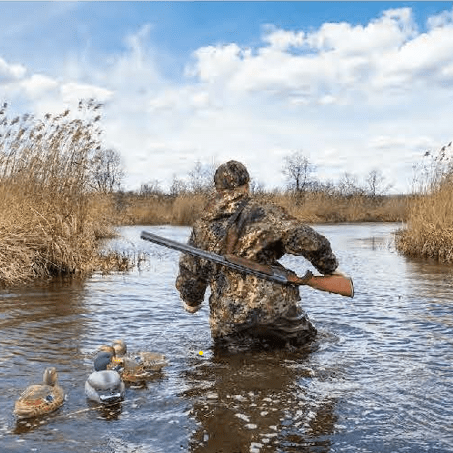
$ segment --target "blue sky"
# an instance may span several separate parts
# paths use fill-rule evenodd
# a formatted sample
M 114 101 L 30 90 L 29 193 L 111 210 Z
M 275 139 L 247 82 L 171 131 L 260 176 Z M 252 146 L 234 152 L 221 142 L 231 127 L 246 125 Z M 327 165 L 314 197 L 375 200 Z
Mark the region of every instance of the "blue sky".
M 248 166 L 253 178 L 269 188 L 284 187 L 283 163 L 286 156 L 300 150 L 315 166 L 318 179 L 339 181 L 346 171 L 362 182 L 370 170 L 380 169 L 395 192 L 409 191 L 413 180 L 413 165 L 419 163 L 425 150 L 438 148 L 452 139 L 453 63 L 453 2 L 79 2 L 0 2 L 0 97 L 17 109 L 42 113 L 74 106 L 81 97 L 96 97 L 105 104 L 103 124 L 107 143 L 121 153 L 126 171 L 125 188 L 134 189 L 145 183 L 157 180 L 166 189 L 174 177 L 185 178 L 197 162 L 216 164 L 232 158 L 241 160 Z

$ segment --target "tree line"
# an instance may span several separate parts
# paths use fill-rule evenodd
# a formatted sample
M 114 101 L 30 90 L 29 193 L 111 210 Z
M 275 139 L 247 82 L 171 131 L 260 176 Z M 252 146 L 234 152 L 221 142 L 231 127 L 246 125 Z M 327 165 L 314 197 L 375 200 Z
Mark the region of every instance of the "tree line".
M 368 196 L 372 198 L 378 198 L 386 195 L 392 186 L 388 182 L 380 169 L 372 169 L 361 182 L 355 174 L 344 172 L 337 182 L 329 181 L 323 182 L 318 179 L 316 173 L 316 167 L 302 151 L 296 151 L 284 157 L 281 171 L 285 177 L 285 185 L 284 190 L 289 194 L 301 199 L 308 193 L 321 193 L 345 197 L 362 196 Z M 178 196 L 191 193 L 200 194 L 208 193 L 214 189 L 213 176 L 218 164 L 204 164 L 198 160 L 190 170 L 185 179 L 174 176 L 169 191 L 165 193 L 159 180 L 155 179 L 141 185 L 138 193 L 142 196 L 163 195 Z M 252 193 L 259 194 L 265 193 L 265 185 L 259 181 L 252 180 L 250 186 Z

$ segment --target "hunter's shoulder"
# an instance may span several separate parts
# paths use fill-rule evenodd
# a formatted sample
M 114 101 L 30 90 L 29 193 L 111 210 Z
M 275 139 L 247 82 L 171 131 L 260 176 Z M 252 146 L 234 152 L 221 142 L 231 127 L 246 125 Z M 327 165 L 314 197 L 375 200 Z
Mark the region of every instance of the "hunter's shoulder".
M 270 222 L 276 222 L 297 221 L 293 216 L 289 214 L 286 208 L 271 200 L 262 200 L 251 198 L 246 208 L 248 215 L 253 218 L 259 219 L 265 219 Z

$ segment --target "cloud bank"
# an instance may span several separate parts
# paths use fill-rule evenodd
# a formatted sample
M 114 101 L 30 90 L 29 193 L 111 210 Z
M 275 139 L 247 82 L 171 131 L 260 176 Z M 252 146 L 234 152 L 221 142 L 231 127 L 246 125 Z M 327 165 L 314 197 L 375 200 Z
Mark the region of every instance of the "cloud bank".
M 396 192 L 409 191 L 413 165 L 418 162 L 426 149 L 437 148 L 451 140 L 453 85 L 453 10 L 428 18 L 425 32 L 419 32 L 410 8 L 390 9 L 367 24 L 327 23 L 315 30 L 283 30 L 271 24 L 263 26 L 260 44 L 254 47 L 242 47 L 234 42 L 202 46 L 186 57 L 184 71 L 176 77 L 165 75 L 159 64 L 159 51 L 150 40 L 150 24 L 124 38 L 124 48 L 116 54 L 103 55 L 86 53 L 85 57 L 66 55 L 59 75 L 30 73 L 22 62 L 7 61 L 0 56 L 0 96 L 38 112 L 55 111 L 75 105 L 81 97 L 93 97 L 104 103 L 104 126 L 107 143 L 121 152 L 126 168 L 125 188 L 137 188 L 142 183 L 159 180 L 164 188 L 169 186 L 174 176 L 185 177 L 197 161 L 204 163 L 218 163 L 232 158 L 244 161 L 256 181 L 270 188 L 283 186 L 283 157 L 300 150 L 316 165 L 318 178 L 336 181 L 346 172 L 362 177 L 373 169 L 379 168 Z

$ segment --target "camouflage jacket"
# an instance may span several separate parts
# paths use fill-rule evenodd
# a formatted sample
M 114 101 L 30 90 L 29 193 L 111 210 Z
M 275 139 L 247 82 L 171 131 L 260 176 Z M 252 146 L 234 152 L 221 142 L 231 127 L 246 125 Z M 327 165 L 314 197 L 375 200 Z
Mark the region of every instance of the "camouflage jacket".
M 324 274 L 332 273 L 338 265 L 336 258 L 327 239 L 313 229 L 291 216 L 282 208 L 273 204 L 262 205 L 241 190 L 233 189 L 217 195 L 215 199 L 205 210 L 201 218 L 194 224 L 189 242 L 193 246 L 219 254 L 224 254 L 226 250 L 226 231 L 233 228 L 236 233 L 236 239 L 233 254 L 266 264 L 281 265 L 276 261 L 285 254 L 301 255 L 310 261 L 318 271 Z M 299 302 L 300 298 L 299 289 L 296 285 L 284 285 L 262 279 L 252 275 L 245 275 L 224 267 L 193 256 L 181 255 L 176 286 L 184 302 L 190 307 L 196 308 L 203 302 L 206 289 L 210 285 L 210 320 L 211 332 L 214 339 L 234 334 L 239 327 L 252 323 L 266 325 L 272 325 L 283 318 L 292 320 L 292 324 L 308 323 Z M 236 214 L 235 222 L 231 226 L 231 217 Z M 244 207 L 244 198 L 248 199 Z M 294 325 L 288 329 L 294 331 Z

